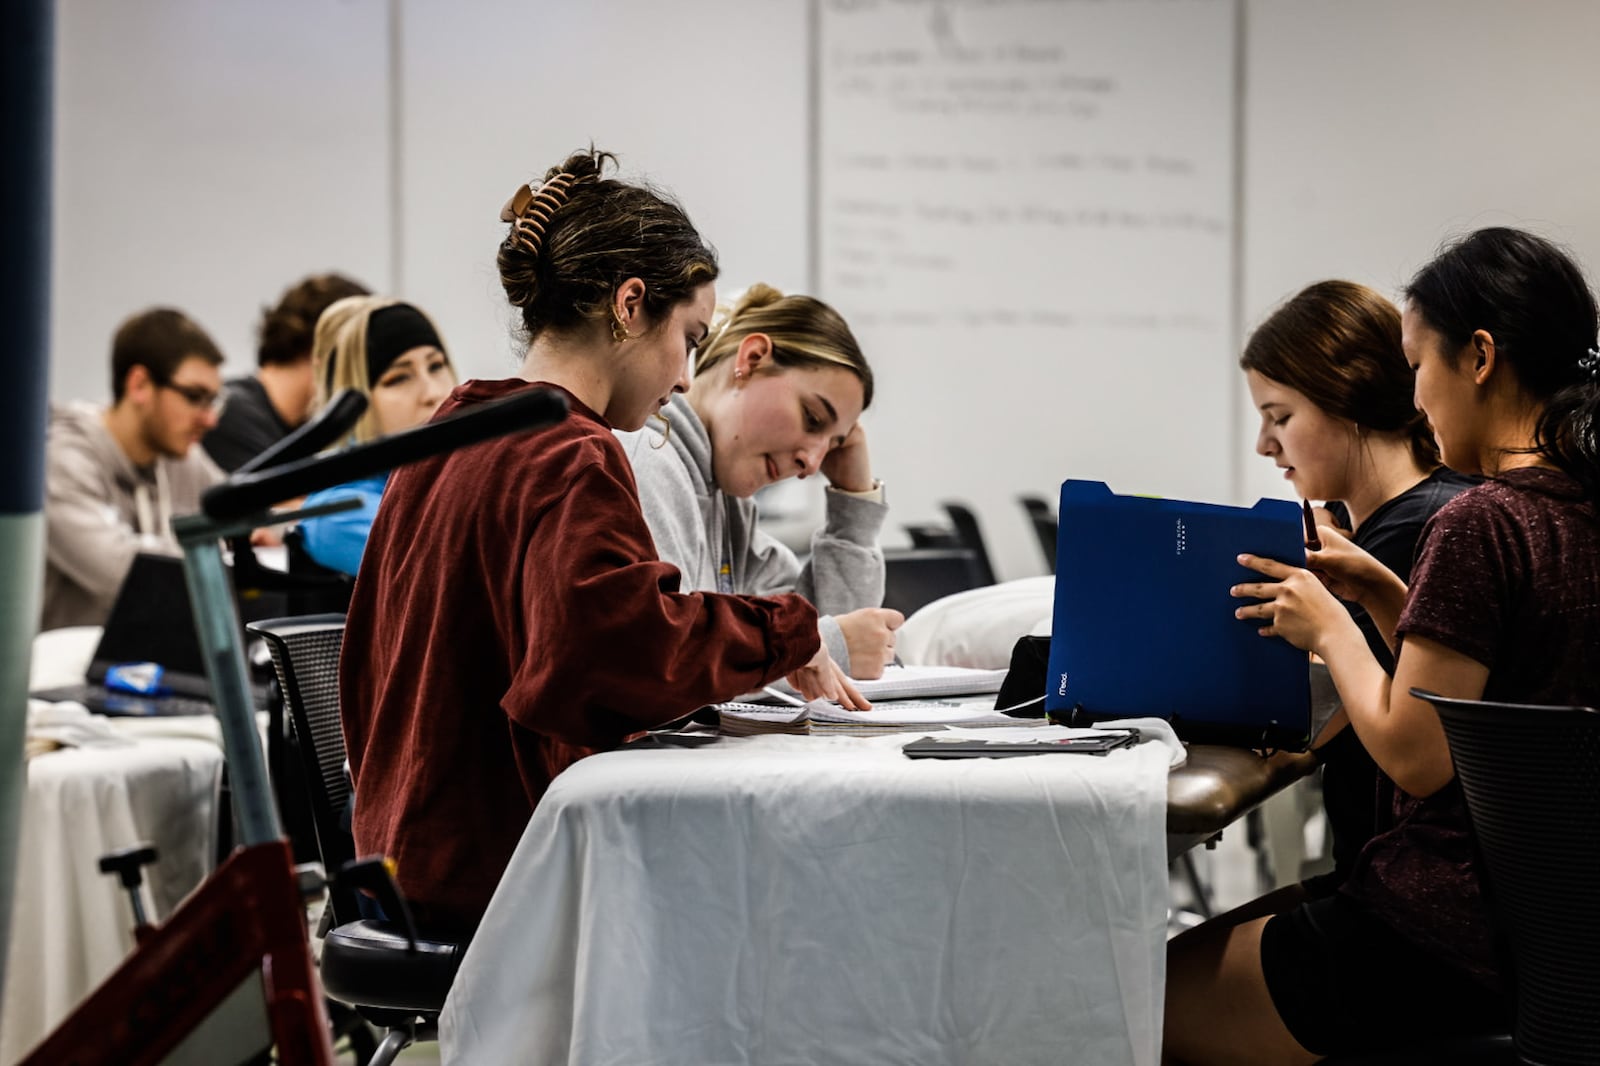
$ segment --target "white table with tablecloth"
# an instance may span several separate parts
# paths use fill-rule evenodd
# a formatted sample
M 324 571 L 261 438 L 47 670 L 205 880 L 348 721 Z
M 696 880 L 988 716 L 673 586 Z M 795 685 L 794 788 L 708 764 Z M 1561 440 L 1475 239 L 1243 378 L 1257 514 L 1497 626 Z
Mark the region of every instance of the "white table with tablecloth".
M 880 1064 L 1156 1064 L 1164 980 L 1168 749 L 1154 742 L 1100 756 L 1062 754 L 1003 759 L 911 760 L 900 752 L 908 737 L 763 736 L 690 749 L 625 750 L 587 758 L 560 775 L 537 809 L 455 981 L 441 1026 L 444 1063 Z
M 109 720 L 72 706 L 30 703 L 28 758 L 5 986 L 0 1004 L 0 1066 L 18 1061 L 116 967 L 133 947 L 131 905 L 117 879 L 98 871 L 99 856 L 147 841 L 158 847 L 159 861 L 145 870 L 144 902 L 151 919 L 163 918 L 214 868 L 216 803 L 223 758 L 215 719 Z M 31 688 L 43 688 L 81 680 L 98 633 L 89 629 L 50 631 L 35 639 Z

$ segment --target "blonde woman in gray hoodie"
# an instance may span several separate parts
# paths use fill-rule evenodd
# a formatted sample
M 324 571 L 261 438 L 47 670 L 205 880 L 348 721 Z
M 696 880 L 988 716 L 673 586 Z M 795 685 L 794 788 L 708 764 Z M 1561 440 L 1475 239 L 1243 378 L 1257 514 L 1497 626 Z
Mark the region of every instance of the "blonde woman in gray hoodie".
M 198 511 L 200 494 L 225 476 L 196 443 L 215 426 L 222 407 L 221 352 L 205 331 L 177 309 L 155 308 L 133 316 L 120 325 L 112 343 L 112 406 L 74 403 L 52 410 L 46 441 L 46 566 L 41 628 L 103 624 L 136 553 L 179 554 L 170 527 L 171 517 Z
M 697 355 L 691 390 L 672 398 L 643 430 L 618 435 L 633 466 L 644 514 L 661 559 L 680 568 L 684 590 L 759 595 L 798 591 L 818 607 L 822 635 L 830 654 L 854 678 L 875 679 L 894 656 L 895 631 L 904 619 L 899 612 L 883 608 L 884 562 L 877 540 L 887 512 L 881 483 L 873 476 L 866 437 L 858 418 L 872 400 L 873 374 L 843 318 L 824 302 L 756 283 L 729 309 L 723 310 Z M 812 537 L 810 557 L 803 565 L 792 551 L 758 526 L 755 493 L 768 484 L 820 474 L 828 480 L 825 523 Z

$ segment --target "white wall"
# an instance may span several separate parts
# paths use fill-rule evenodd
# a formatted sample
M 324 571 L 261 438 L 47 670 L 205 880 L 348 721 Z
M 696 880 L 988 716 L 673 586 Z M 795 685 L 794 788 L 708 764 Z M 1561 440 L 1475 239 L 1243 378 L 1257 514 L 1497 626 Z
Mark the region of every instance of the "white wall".
M 1600 285 L 1600 143 L 1600 4 L 1580 0 L 1253 0 L 1248 5 L 1243 308 L 1246 331 L 1302 286 L 1327 277 L 1348 277 L 1398 299 L 1400 289 L 1446 238 L 1487 225 L 1515 225 L 1567 244 L 1585 267 L 1592 285 Z M 1240 429 L 1241 497 L 1286 494 L 1270 462 L 1252 455 L 1257 421 L 1252 415 Z
M 403 290 L 437 315 L 453 354 L 468 376 L 507 377 L 521 360 L 509 337 L 510 314 L 495 269 L 495 252 L 506 231 L 498 213 L 515 188 L 589 143 L 618 154 L 625 176 L 643 177 L 674 194 L 721 256 L 723 292 L 759 280 L 794 289 L 806 285 L 807 185 L 807 63 L 805 5 L 795 0 L 606 0 L 602 3 L 528 3 L 523 0 L 480 0 L 459 4 L 414 0 L 403 4 Z
M 383 0 L 274 0 L 272 4 L 212 3 L 202 0 L 65 0 L 57 5 L 57 40 L 51 399 L 109 399 L 109 340 L 120 320 L 155 303 L 183 308 L 213 335 L 229 358 L 229 371 L 247 372 L 255 366 L 255 327 L 261 308 L 301 275 L 338 268 L 378 288 L 388 284 L 390 212 L 386 113 L 387 11 Z
M 498 209 L 514 186 L 591 139 L 622 154 L 625 169 L 672 189 L 722 253 L 725 291 L 760 278 L 790 289 L 808 284 L 809 126 L 808 0 L 595 0 L 589 4 L 504 0 L 286 0 L 250 4 L 187 0 L 61 0 L 59 11 L 52 398 L 107 398 L 109 334 L 125 315 L 160 301 L 186 308 L 222 342 L 235 373 L 251 368 L 258 311 L 296 277 L 336 268 L 415 300 L 435 314 L 459 363 L 470 375 L 503 375 L 514 362 L 493 265 Z M 1242 318 L 1248 328 L 1283 297 L 1317 278 L 1343 275 L 1393 293 L 1446 235 L 1493 222 L 1527 225 L 1569 243 L 1600 281 L 1600 117 L 1599 4 L 1570 0 L 1246 0 Z M 1249 455 L 1254 426 L 1242 399 L 1226 411 L 1199 404 L 1186 425 L 1142 418 L 1137 395 L 1108 395 L 1091 410 L 1106 442 L 1236 432 L 1235 498 L 1283 492 L 1267 464 Z M 963 423 L 962 479 L 1005 480 L 1012 447 L 1003 416 L 987 424 Z M 890 402 L 872 413 L 872 439 L 887 464 L 915 468 L 925 410 L 901 420 Z M 1005 537 L 1002 577 L 1038 572 L 1043 562 L 1026 538 Z M 954 406 L 973 361 L 907 369 L 943 382 Z M 390 11 L 399 11 L 398 93 L 390 94 Z M 1218 390 L 1240 398 L 1243 384 L 1230 366 Z M 1017 271 L 1057 270 L 1047 250 Z M 985 354 L 983 372 L 1003 372 L 1002 352 Z M 1020 512 L 979 516 L 992 523 L 1020 523 Z M 901 508 L 894 522 L 938 518 Z

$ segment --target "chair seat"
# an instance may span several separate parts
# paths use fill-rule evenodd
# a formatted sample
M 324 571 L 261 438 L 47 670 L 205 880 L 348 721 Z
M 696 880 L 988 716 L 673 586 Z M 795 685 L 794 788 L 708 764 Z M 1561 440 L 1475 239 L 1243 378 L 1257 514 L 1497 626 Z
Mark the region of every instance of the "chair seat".
M 466 946 L 464 942 L 418 939 L 416 952 L 409 951 L 406 937 L 394 923 L 364 920 L 341 925 L 330 931 L 323 943 L 320 968 L 324 989 L 330 997 L 353 1006 L 392 1009 L 432 1015 L 441 1010 Z
M 1511 1036 L 1506 1033 L 1455 1038 L 1431 1044 L 1375 1053 L 1334 1056 L 1323 1060 L 1323 1066 L 1514 1066 L 1518 1063 Z

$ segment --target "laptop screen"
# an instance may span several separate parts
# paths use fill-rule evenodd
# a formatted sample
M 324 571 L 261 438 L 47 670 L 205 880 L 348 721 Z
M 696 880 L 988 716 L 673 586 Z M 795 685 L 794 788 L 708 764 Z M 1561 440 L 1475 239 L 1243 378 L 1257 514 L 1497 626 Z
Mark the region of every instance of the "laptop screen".
M 204 680 L 205 666 L 180 558 L 141 553 L 136 556 L 105 624 L 89 674 L 91 681 L 103 681 L 106 667 L 120 663 L 139 662 L 158 662 L 168 674 L 185 674 Z

